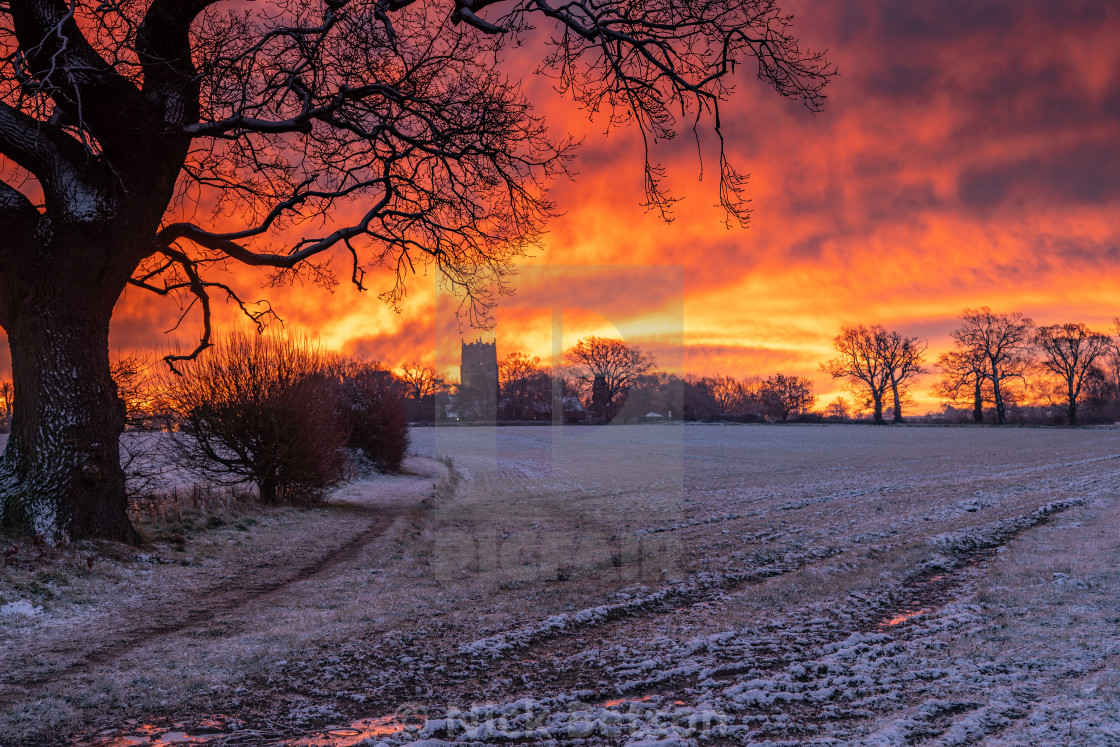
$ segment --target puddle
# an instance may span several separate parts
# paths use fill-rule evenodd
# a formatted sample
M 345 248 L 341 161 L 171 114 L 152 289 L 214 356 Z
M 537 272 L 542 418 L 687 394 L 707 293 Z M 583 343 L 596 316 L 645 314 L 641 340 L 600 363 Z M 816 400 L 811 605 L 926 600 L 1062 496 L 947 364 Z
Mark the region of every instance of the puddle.
M 228 735 L 227 733 L 206 732 L 193 734 L 183 731 L 181 723 L 170 727 L 147 724 L 141 724 L 109 732 L 103 732 L 94 737 L 73 742 L 74 747 L 149 747 L 175 745 L 186 747 L 193 745 L 202 745 Z M 204 728 L 222 728 L 225 724 L 209 719 L 203 723 Z
M 406 723 L 400 716 L 392 715 L 382 717 L 361 719 L 346 726 L 329 727 L 316 735 L 285 743 L 290 747 L 351 747 L 370 737 L 384 737 L 418 726 Z
M 611 708 L 628 703 L 648 702 L 655 696 L 651 695 L 646 695 L 639 698 L 623 698 L 608 700 L 603 703 L 602 707 L 607 708 Z
M 880 623 L 880 626 L 887 627 L 894 626 L 900 624 L 925 613 L 925 608 L 913 611 L 904 611 Z
M 212 729 L 216 731 L 193 733 L 184 730 L 184 724 L 175 724 L 171 726 L 159 726 L 147 724 L 132 724 L 120 729 L 102 732 L 98 735 L 73 742 L 71 747 L 165 747 L 169 746 L 186 747 L 205 744 L 231 735 L 230 724 L 219 718 L 210 717 L 198 722 L 202 729 Z M 351 747 L 370 737 L 384 737 L 419 725 L 407 722 L 402 716 L 392 715 L 382 717 L 361 719 L 345 726 L 330 726 L 310 736 L 281 743 L 288 747 Z

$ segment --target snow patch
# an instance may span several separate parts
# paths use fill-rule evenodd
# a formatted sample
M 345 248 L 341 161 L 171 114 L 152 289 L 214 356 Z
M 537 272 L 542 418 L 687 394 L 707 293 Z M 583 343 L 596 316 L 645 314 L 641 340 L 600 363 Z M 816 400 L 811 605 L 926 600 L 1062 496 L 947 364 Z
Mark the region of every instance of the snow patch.
M 43 610 L 42 606 L 35 606 L 25 599 L 20 600 L 2 605 L 0 605 L 0 616 L 17 616 L 34 617 L 42 614 Z

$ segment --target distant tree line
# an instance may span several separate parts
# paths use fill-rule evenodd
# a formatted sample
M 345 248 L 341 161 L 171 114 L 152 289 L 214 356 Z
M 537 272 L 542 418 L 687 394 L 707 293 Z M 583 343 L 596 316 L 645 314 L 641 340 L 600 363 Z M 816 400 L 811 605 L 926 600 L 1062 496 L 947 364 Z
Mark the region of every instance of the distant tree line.
M 810 413 L 816 400 L 810 379 L 780 373 L 764 378 L 755 376 L 739 379 L 727 376 L 682 376 L 659 369 L 654 356 L 621 339 L 587 335 L 566 351 L 560 365 L 553 366 L 521 351 L 513 351 L 498 361 L 498 421 L 552 422 L 557 405 L 564 409 L 559 418 L 569 422 L 631 422 L 654 419 L 678 420 L 781 421 L 810 417 L 820 420 L 824 416 Z M 413 422 L 438 422 L 440 403 L 457 396 L 470 395 L 429 363 L 414 361 L 402 365 L 396 374 L 405 395 L 408 415 Z
M 659 369 L 653 356 L 620 339 L 591 336 L 582 338 L 565 352 L 561 366 L 551 367 L 521 352 L 512 352 L 499 362 L 499 420 L 551 420 L 556 403 L 563 403 L 567 420 L 573 407 L 583 408 L 591 422 L 613 422 L 658 419 L 686 420 L 783 421 L 809 414 L 816 399 L 810 379 L 778 373 L 765 379 L 754 377 L 739 379 L 727 376 L 682 376 Z
M 985 307 L 963 310 L 958 327 L 952 333 L 953 347 L 927 362 L 928 341 L 876 325 L 844 326 L 832 342 L 836 355 L 819 365 L 821 370 L 844 384 L 854 399 L 836 398 L 816 412 L 812 380 L 779 372 L 769 376 L 679 375 L 658 369 L 653 356 L 620 339 L 586 336 L 566 351 L 560 366 L 549 366 L 521 351 L 511 352 L 498 362 L 498 419 L 504 421 L 552 421 L 556 405 L 564 407 L 564 420 L 599 422 L 657 419 L 748 422 L 783 421 L 844 422 L 867 419 L 874 423 L 905 422 L 904 413 L 912 407 L 917 376 L 936 373 L 931 393 L 942 402 L 942 412 L 921 416 L 925 421 L 1069 424 L 1120 421 L 1120 317 L 1106 333 L 1076 322 L 1039 326 L 1020 312 L 998 313 Z M 401 436 L 381 436 L 378 430 L 400 431 L 404 422 L 437 422 L 440 402 L 461 393 L 458 385 L 428 362 L 410 361 L 394 372 L 379 364 L 316 352 L 316 373 L 303 372 L 300 377 L 331 382 L 333 396 L 352 412 L 367 407 L 369 418 L 346 416 L 345 439 L 350 445 L 365 443 L 371 459 L 380 469 L 398 470 L 407 443 Z M 224 397 L 246 396 L 254 387 L 237 383 L 234 392 L 219 392 L 223 366 L 248 365 L 255 355 L 293 355 L 315 346 L 281 337 L 262 343 L 269 351 L 253 350 L 248 338 L 235 334 L 220 344 L 213 362 L 184 377 L 155 374 L 149 356 L 135 354 L 112 359 L 112 371 L 129 429 L 185 430 L 198 424 L 200 413 Z M 0 432 L 10 424 L 13 394 L 11 382 L 0 381 Z M 184 385 L 188 382 L 208 388 L 197 393 Z M 322 402 L 309 406 L 319 413 L 326 411 Z M 395 446 L 373 446 L 380 437 Z
M 1112 423 L 1120 414 L 1120 318 L 1110 332 L 1095 331 L 1080 322 L 1038 326 L 1021 312 L 996 313 L 987 307 L 963 310 L 958 327 L 952 332 L 953 348 L 938 356 L 931 369 L 926 364 L 927 341 L 878 326 L 845 326 L 832 342 L 837 356 L 820 365 L 823 371 L 844 382 L 856 398 L 858 410 L 869 412 L 872 422 L 883 423 L 887 413 L 894 422 L 903 422 L 903 410 L 914 402 L 911 391 L 917 375 L 932 372 L 939 376 L 931 391 L 942 402 L 943 411 L 934 417 L 943 421 L 965 422 L 1080 424 L 1090 419 Z

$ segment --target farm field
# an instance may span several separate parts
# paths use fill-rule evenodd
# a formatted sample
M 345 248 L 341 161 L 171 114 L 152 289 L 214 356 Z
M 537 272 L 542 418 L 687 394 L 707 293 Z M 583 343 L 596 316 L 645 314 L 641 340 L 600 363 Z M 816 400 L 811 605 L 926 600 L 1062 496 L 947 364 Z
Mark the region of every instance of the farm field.
M 90 545 L 52 552 L 8 544 L 0 576 L 0 604 L 23 610 L 0 615 L 0 743 L 116 745 L 165 743 L 346 745 L 470 743 L 855 744 L 1120 744 L 1120 429 L 664 425 L 593 428 L 417 428 L 406 476 L 360 476 L 313 510 L 229 508 L 218 518 L 142 524 L 152 543 L 139 549 Z

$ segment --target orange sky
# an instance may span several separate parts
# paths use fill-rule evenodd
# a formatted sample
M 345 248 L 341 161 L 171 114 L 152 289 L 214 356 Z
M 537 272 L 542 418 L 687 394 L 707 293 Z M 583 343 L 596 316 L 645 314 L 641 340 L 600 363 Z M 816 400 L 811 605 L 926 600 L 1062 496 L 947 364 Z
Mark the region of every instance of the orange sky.
M 744 74 L 722 117 L 732 161 L 750 174 L 753 219 L 749 230 L 723 228 L 716 193 L 710 138 L 704 138 L 704 180 L 691 133 L 655 151 L 682 201 L 670 226 L 641 207 L 640 143 L 633 131 L 604 133 L 537 79 L 527 89 L 556 134 L 584 136 L 574 181 L 557 183 L 552 196 L 565 215 L 553 221 L 515 295 L 498 314 L 499 355 L 519 348 L 547 358 L 552 352 L 552 313 L 539 304 L 564 308 L 565 346 L 583 332 L 612 330 L 659 352 L 665 367 L 703 374 L 766 375 L 776 371 L 813 377 L 823 405 L 840 391 L 818 368 L 841 324 L 876 323 L 929 339 L 932 357 L 945 348 L 961 307 L 987 305 L 998 311 L 1022 310 L 1041 324 L 1078 320 L 1103 329 L 1120 313 L 1120 14 L 1100 2 L 1069 3 L 866 0 L 841 4 L 804 0 L 791 7 L 803 44 L 828 50 L 841 75 L 828 89 L 827 110 L 819 116 L 780 98 Z M 247 297 L 268 297 L 290 326 L 319 335 L 328 345 L 396 365 L 415 357 L 452 365 L 459 335 L 431 277 L 414 277 L 402 314 L 384 308 L 374 292 L 359 294 L 343 283 L 332 293 L 313 287 L 259 290 L 259 275 L 242 269 L 232 275 Z M 131 290 L 119 306 L 111 339 L 122 350 L 167 345 L 163 332 L 176 318 L 167 303 Z M 915 391 L 923 408 L 930 406 L 927 378 Z M 590 266 L 639 265 L 596 276 Z M 187 342 L 196 329 L 188 323 L 178 337 Z

